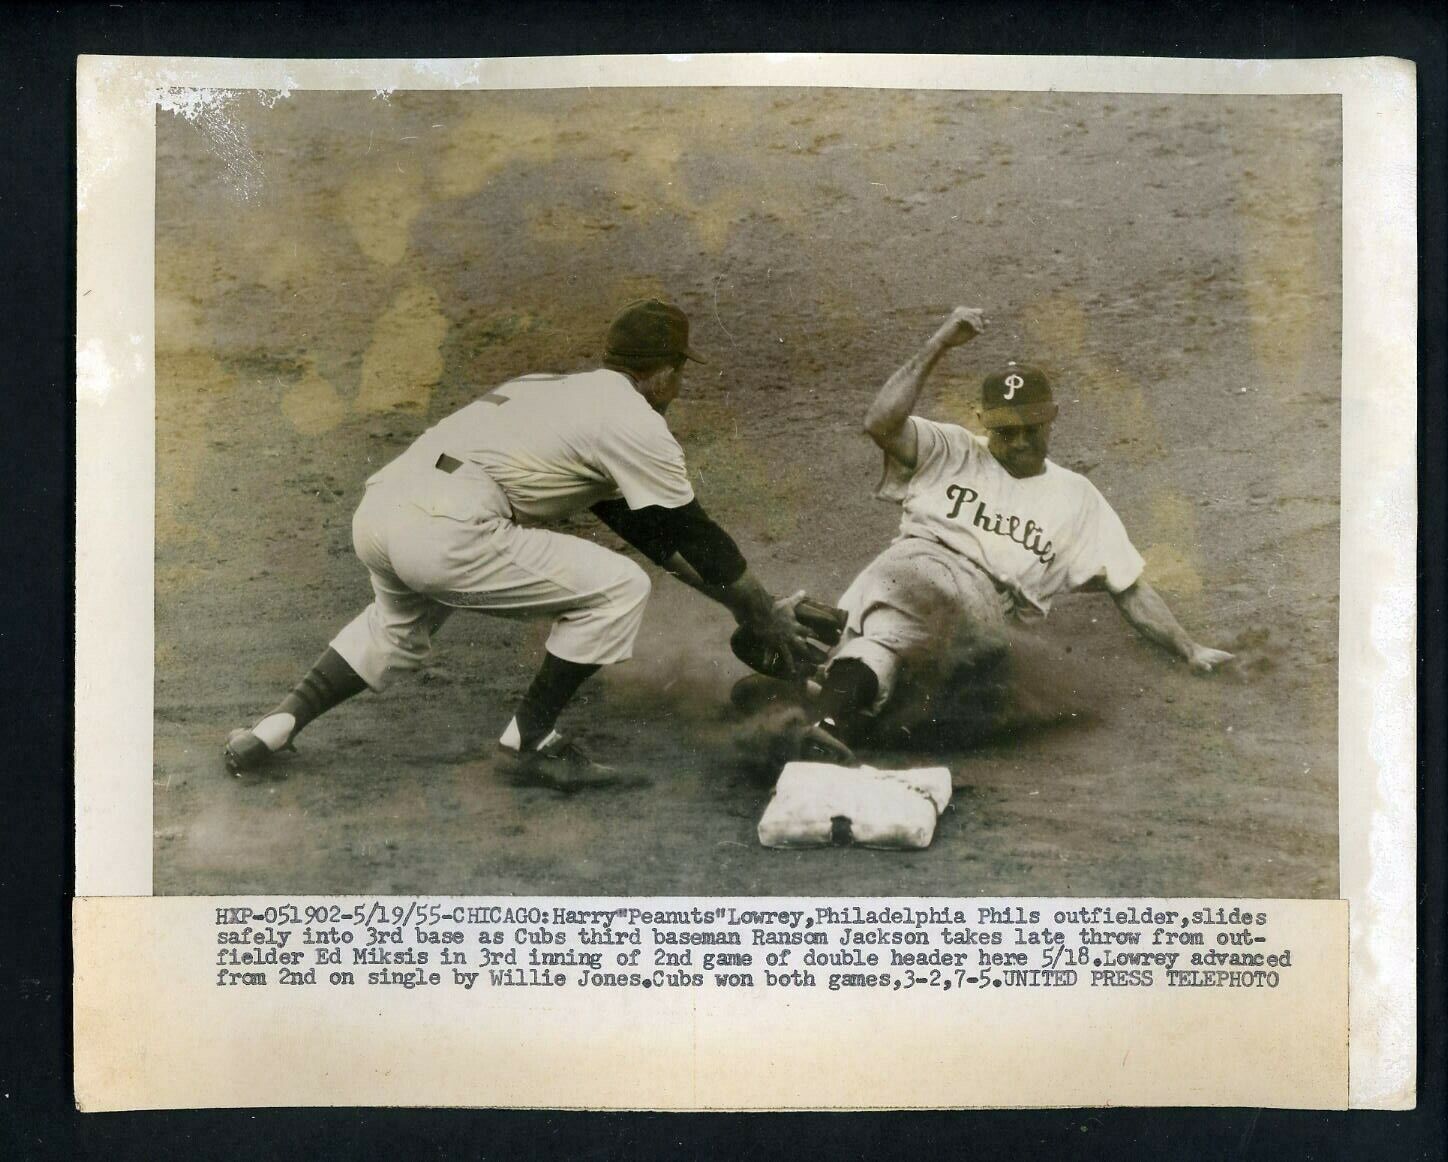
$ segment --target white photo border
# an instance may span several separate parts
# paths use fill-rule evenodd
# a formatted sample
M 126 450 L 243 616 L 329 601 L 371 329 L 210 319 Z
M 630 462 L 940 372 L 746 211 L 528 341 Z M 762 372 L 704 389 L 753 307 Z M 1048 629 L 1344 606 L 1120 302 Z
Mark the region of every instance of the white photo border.
M 76 895 L 151 895 L 154 525 L 154 187 L 156 94 L 171 89 L 344 90 L 563 88 L 618 86 L 789 86 L 1200 94 L 1340 94 L 1343 118 L 1343 268 L 1339 731 L 1340 894 L 1350 903 L 1350 1101 L 1354 1107 L 1410 1108 L 1414 1099 L 1416 1055 L 1416 466 L 1397 427 L 1380 427 L 1377 417 L 1417 415 L 1416 71 L 1410 62 L 1381 58 L 1310 61 L 1191 60 L 1166 58 L 743 54 L 739 55 L 349 61 L 114 57 L 81 57 L 78 65 L 77 202 Z

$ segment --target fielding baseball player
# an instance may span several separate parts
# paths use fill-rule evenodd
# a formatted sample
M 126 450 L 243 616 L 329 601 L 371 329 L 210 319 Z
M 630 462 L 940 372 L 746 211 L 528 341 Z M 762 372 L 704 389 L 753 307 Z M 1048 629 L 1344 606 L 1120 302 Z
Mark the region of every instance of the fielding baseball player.
M 591 761 L 553 727 L 560 713 L 584 681 L 601 667 L 630 658 L 651 587 L 647 574 L 629 558 L 582 539 L 537 526 L 590 509 L 618 534 L 682 580 L 728 607 L 739 622 L 789 661 L 803 650 L 804 631 L 793 615 L 800 594 L 776 602 L 752 574 L 734 541 L 706 514 L 690 487 L 683 452 L 662 414 L 680 391 L 686 360 L 701 361 L 688 345 L 688 319 L 678 308 L 653 299 L 627 305 L 609 327 L 603 368 L 567 375 L 530 375 L 504 383 L 434 426 L 369 480 L 353 521 L 354 549 L 369 572 L 375 600 L 339 633 L 295 689 L 250 729 L 232 731 L 223 750 L 228 768 L 237 775 L 264 766 L 314 718 L 364 689 L 380 691 L 427 659 L 434 634 L 454 609 L 553 621 L 541 666 L 498 742 L 511 774 L 563 790 L 642 782 Z
M 865 429 L 886 456 L 878 496 L 902 504 L 900 534 L 851 584 L 839 602 L 844 624 L 812 706 L 813 727 L 802 742 L 806 756 L 849 761 L 848 745 L 865 735 L 906 679 L 929 685 L 947 660 L 1004 654 L 1009 617 L 1046 615 L 1057 594 L 1104 587 L 1125 619 L 1144 636 L 1179 655 L 1198 673 L 1208 673 L 1233 656 L 1193 642 L 1142 574 L 1144 564 L 1117 515 L 1089 480 L 1046 459 L 1051 426 L 1059 411 L 1046 375 L 1034 368 L 1012 364 L 983 381 L 981 418 L 989 434 L 983 439 L 956 425 L 933 422 L 912 414 L 924 383 L 943 353 L 974 338 L 985 326 L 980 310 L 958 307 L 925 345 L 886 382 L 866 412 Z

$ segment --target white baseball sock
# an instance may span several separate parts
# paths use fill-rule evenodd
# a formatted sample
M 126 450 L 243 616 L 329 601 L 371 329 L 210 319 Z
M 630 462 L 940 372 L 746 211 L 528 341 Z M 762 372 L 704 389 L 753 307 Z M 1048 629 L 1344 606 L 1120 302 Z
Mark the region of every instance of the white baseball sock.
M 521 733 L 515 716 L 509 723 L 499 740 L 499 744 L 506 749 L 519 752 L 521 745 Z M 540 750 L 561 737 L 556 730 L 550 730 L 547 736 L 536 745 L 535 750 Z
M 266 745 L 269 750 L 275 751 L 283 747 L 290 738 L 295 728 L 296 720 L 292 713 L 276 712 L 265 717 L 253 727 L 251 733 Z

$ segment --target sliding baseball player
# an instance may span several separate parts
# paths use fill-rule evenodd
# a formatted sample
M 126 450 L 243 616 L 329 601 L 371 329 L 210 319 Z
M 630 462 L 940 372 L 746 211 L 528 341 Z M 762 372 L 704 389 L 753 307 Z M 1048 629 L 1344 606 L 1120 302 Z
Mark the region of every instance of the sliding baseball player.
M 886 456 L 878 495 L 903 507 L 899 535 L 856 578 L 839 601 L 845 625 L 810 701 L 812 723 L 801 744 L 804 756 L 851 762 L 850 746 L 865 738 L 904 685 L 927 690 L 944 676 L 946 662 L 1002 655 L 1007 647 L 1007 625 L 1012 616 L 1044 616 L 1061 593 L 1090 589 L 1107 590 L 1124 619 L 1140 633 L 1178 656 L 1199 673 L 1210 673 L 1233 656 L 1193 641 L 1143 575 L 1144 564 L 1116 513 L 1088 479 L 1047 459 L 1051 428 L 1059 412 L 1047 377 L 1035 368 L 1012 364 L 984 379 L 981 402 L 984 438 L 956 425 L 933 422 L 912 414 L 929 374 L 946 352 L 975 338 L 986 326 L 979 309 L 957 307 L 926 344 L 887 380 L 866 412 L 865 430 Z

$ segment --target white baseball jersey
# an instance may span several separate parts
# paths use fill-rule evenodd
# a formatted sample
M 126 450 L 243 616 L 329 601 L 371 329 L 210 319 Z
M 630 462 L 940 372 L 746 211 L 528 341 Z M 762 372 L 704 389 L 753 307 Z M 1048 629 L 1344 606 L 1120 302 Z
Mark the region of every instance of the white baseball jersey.
M 436 424 L 375 478 L 399 470 L 431 469 L 441 453 L 478 467 L 503 490 L 516 518 L 537 523 L 565 518 L 604 500 L 622 496 L 633 510 L 651 505 L 674 509 L 695 498 L 688 479 L 683 450 L 665 422 L 621 372 L 601 369 L 566 375 L 531 375 L 508 381 Z
M 374 690 L 382 690 L 402 673 L 418 669 L 430 653 L 433 633 L 455 608 L 508 617 L 548 617 L 555 622 L 546 647 L 557 657 L 583 664 L 610 664 L 630 657 L 651 586 L 647 574 L 628 558 L 582 538 L 526 525 L 559 520 L 603 500 L 622 496 L 631 507 L 679 507 L 693 500 L 682 450 L 667 425 L 621 373 L 599 370 L 571 375 L 533 375 L 507 382 L 428 429 L 407 450 L 372 477 L 353 521 L 354 548 L 369 572 L 375 599 L 334 638 L 331 645 Z M 443 454 L 459 462 L 450 473 L 436 467 Z
M 1032 608 L 1045 615 L 1055 595 L 1100 581 L 1112 593 L 1122 592 L 1138 580 L 1145 565 L 1115 511 L 1087 478 L 1046 460 L 1043 474 L 1018 479 L 1005 470 L 988 450 L 986 439 L 957 426 L 910 416 L 917 438 L 917 461 L 913 470 L 888 456 L 877 496 L 903 504 L 900 536 L 933 539 L 974 562 L 1014 599 L 1018 608 Z

